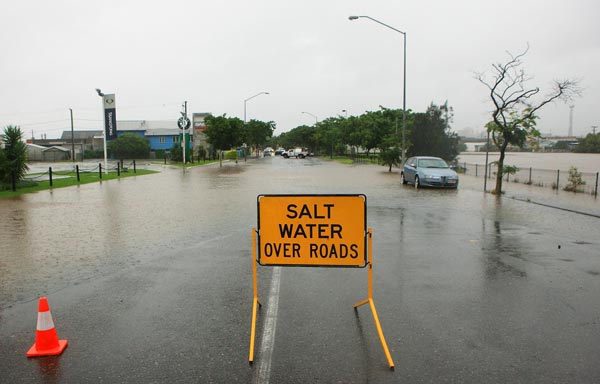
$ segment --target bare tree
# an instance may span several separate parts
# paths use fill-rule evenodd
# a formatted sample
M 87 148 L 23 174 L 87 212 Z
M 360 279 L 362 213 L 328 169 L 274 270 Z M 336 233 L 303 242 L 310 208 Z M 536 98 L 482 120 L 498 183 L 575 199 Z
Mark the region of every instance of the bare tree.
M 493 69 L 492 74 L 489 79 L 485 73 L 476 73 L 474 77 L 489 89 L 489 94 L 494 106 L 492 114 L 492 120 L 486 126 L 487 130 L 491 135 L 493 142 L 500 150 L 500 156 L 497 164 L 496 185 L 494 193 L 498 195 L 502 193 L 502 182 L 504 166 L 505 153 L 509 144 L 521 147 L 529 137 L 539 137 L 539 132 L 536 128 L 537 111 L 547 104 L 557 100 L 567 101 L 580 94 L 580 89 L 577 80 L 554 80 L 550 91 L 544 96 L 540 96 L 540 87 L 529 88 L 526 84 L 533 78 L 527 75 L 522 68 L 522 60 L 528 51 L 529 45 L 523 52 L 517 55 L 507 52 L 510 58 L 506 63 L 497 63 L 492 65 Z

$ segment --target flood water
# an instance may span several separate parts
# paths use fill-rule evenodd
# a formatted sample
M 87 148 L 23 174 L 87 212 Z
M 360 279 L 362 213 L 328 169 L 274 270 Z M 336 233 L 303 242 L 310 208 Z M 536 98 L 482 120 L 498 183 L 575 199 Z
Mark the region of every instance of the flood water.
M 576 167 L 580 172 L 595 173 L 600 171 L 600 154 L 576 153 L 555 153 L 547 152 L 543 153 L 521 152 L 506 152 L 505 165 L 509 165 L 516 166 L 520 168 L 530 168 L 548 170 L 557 170 L 566 171 L 572 166 Z M 465 162 L 472 164 L 485 164 L 485 152 L 462 152 L 457 159 L 461 163 Z M 489 162 L 497 161 L 499 157 L 499 152 L 489 152 Z
M 258 194 L 365 194 L 367 198 L 367 226 L 373 229 L 374 286 L 377 310 L 398 369 L 393 373 L 386 365 L 368 308 L 353 310 L 353 304 L 367 295 L 366 269 L 312 268 L 282 268 L 272 358 L 272 382 L 361 382 L 396 383 L 405 379 L 411 382 L 599 382 L 600 267 L 599 218 L 482 193 L 480 178 L 461 175 L 459 190 L 418 189 L 401 183 L 398 171 L 387 172 L 387 167 L 370 165 L 346 165 L 314 158 L 300 160 L 275 157 L 245 162 L 195 167 L 184 174 L 180 168 L 161 168 L 162 173 L 40 192 L 0 201 L 0 382 L 130 382 L 206 382 L 251 382 L 255 372 L 247 360 L 250 315 L 252 306 L 251 227 L 256 227 Z M 70 339 L 67 351 L 57 360 L 24 358 L 34 338 L 37 297 L 48 295 L 61 337 Z M 259 267 L 258 284 L 263 307 L 258 328 L 266 327 L 271 298 L 273 268 Z M 61 362 L 55 369 L 37 368 L 47 361 Z M 265 356 L 257 345 L 258 361 Z
M 43 294 L 51 293 L 93 277 L 109 274 L 149 258 L 154 258 L 166 253 L 239 232 L 243 236 L 249 235 L 249 229 L 256 225 L 256 196 L 261 193 L 363 193 L 364 189 L 348 190 L 347 173 L 333 173 L 316 159 L 302 161 L 294 159 L 285 160 L 278 157 L 234 165 L 230 163 L 220 167 L 216 164 L 192 168 L 183 173 L 181 168 L 161 166 L 161 173 L 46 191 L 0 200 L 0 308 L 15 303 L 32 300 Z M 382 167 L 375 172 L 362 172 L 357 168 L 349 172 L 360 172 L 356 179 L 381 190 L 381 175 L 386 170 Z
M 334 163 L 327 165 L 316 159 L 297 161 L 274 158 L 264 159 L 259 163 L 220 166 L 212 165 L 189 169 L 185 175 L 181 169 L 166 167 L 158 174 L 46 191 L 0 200 L 0 308 L 11 303 L 31 300 L 39 295 L 57 290 L 95 276 L 107 274 L 137 263 L 141 260 L 222 236 L 253 226 L 256 212 L 255 196 L 262 193 L 369 193 L 384 211 L 398 205 L 407 190 L 399 189 L 397 173 L 387 173 L 385 167 L 350 167 Z M 411 201 L 421 204 L 455 204 L 456 195 L 446 195 L 444 191 L 424 191 L 411 197 Z M 463 177 L 460 189 L 480 189 L 480 180 Z M 468 207 L 469 197 L 459 193 L 458 198 Z M 427 202 L 432 193 L 444 197 Z M 538 158 L 527 154 L 519 159 Z M 341 169 L 332 172 L 331 166 Z

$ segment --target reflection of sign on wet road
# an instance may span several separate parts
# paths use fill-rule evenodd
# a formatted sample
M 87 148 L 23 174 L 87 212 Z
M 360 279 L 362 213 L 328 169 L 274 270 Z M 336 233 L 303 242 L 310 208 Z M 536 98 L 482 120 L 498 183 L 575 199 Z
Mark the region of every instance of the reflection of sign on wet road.
M 258 200 L 258 223 L 259 243 L 258 262 L 263 265 L 287 265 L 353 267 L 362 267 L 366 265 L 365 235 L 366 231 L 366 196 L 362 195 L 259 195 Z

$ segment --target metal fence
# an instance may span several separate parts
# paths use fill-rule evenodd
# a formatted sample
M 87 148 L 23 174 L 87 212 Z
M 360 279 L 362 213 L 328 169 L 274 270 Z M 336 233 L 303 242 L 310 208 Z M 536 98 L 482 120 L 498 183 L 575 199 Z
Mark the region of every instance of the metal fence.
M 29 187 L 33 184 L 43 181 L 48 181 L 51 188 L 53 184 L 54 179 L 76 177 L 78 183 L 82 173 L 98 173 L 98 179 L 102 179 L 103 172 L 110 173 L 116 172 L 119 177 L 124 172 L 128 172 L 132 168 L 134 173 L 136 173 L 136 161 L 134 160 L 130 163 L 126 164 L 122 161 L 114 163 L 109 163 L 107 167 L 103 167 L 101 162 L 96 167 L 91 167 L 92 163 L 85 163 L 88 167 L 82 167 L 78 164 L 73 165 L 69 164 L 65 164 L 53 167 L 48 167 L 48 171 L 36 171 L 28 173 L 23 179 L 25 186 Z M 12 173 L 10 185 L 6 185 L 0 184 L 0 191 L 10 189 L 15 192 L 20 183 L 22 188 L 24 183 L 19 182 Z
M 353 153 L 355 154 L 350 154 L 346 156 L 351 159 L 356 163 L 366 164 L 369 163 L 378 163 L 379 161 L 379 154 L 375 153 L 365 154 L 367 153 Z
M 569 171 L 557 169 L 555 170 L 543 169 L 539 169 L 531 168 L 518 168 L 515 174 L 507 174 L 503 177 L 505 181 L 562 190 L 566 187 L 571 184 L 569 180 Z M 597 196 L 599 184 L 599 172 L 593 173 L 585 172 L 581 172 L 581 179 L 585 184 L 578 186 L 577 192 L 588 193 Z M 485 164 L 473 164 L 464 162 L 458 164 L 460 171 L 465 174 L 477 177 L 484 177 L 485 173 Z M 498 167 L 494 164 L 488 164 L 488 170 L 487 174 L 489 179 L 495 179 Z

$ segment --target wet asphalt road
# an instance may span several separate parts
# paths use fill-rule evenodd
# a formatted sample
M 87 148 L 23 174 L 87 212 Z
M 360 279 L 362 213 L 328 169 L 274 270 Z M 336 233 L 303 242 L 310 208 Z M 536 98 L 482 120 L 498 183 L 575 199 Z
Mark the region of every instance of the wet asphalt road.
M 288 160 L 273 158 L 193 168 L 184 175 L 177 169 L 165 169 L 160 174 L 55 190 L 0 202 L 0 383 L 32 382 L 67 383 L 161 382 L 238 383 L 432 383 L 449 382 L 490 383 L 591 383 L 600 381 L 600 219 L 482 194 L 478 181 L 464 176 L 458 191 L 420 190 L 401 185 L 397 172 L 389 174 L 385 167 L 344 165 L 318 159 Z M 363 269 L 289 268 L 258 267 L 258 285 L 263 306 L 259 314 L 255 365 L 247 365 L 252 303 L 251 228 L 256 226 L 256 195 L 263 193 L 366 193 L 368 222 L 374 233 L 374 300 L 396 369 L 389 371 L 368 307 L 353 311 L 353 305 L 367 296 L 367 271 Z M 37 297 L 47 294 L 60 338 L 69 339 L 69 346 L 61 357 L 27 359 L 24 354 L 34 341 L 37 312 Z M 271 345 L 260 344 L 266 334 L 274 339 Z M 269 303 L 278 310 L 268 322 Z

